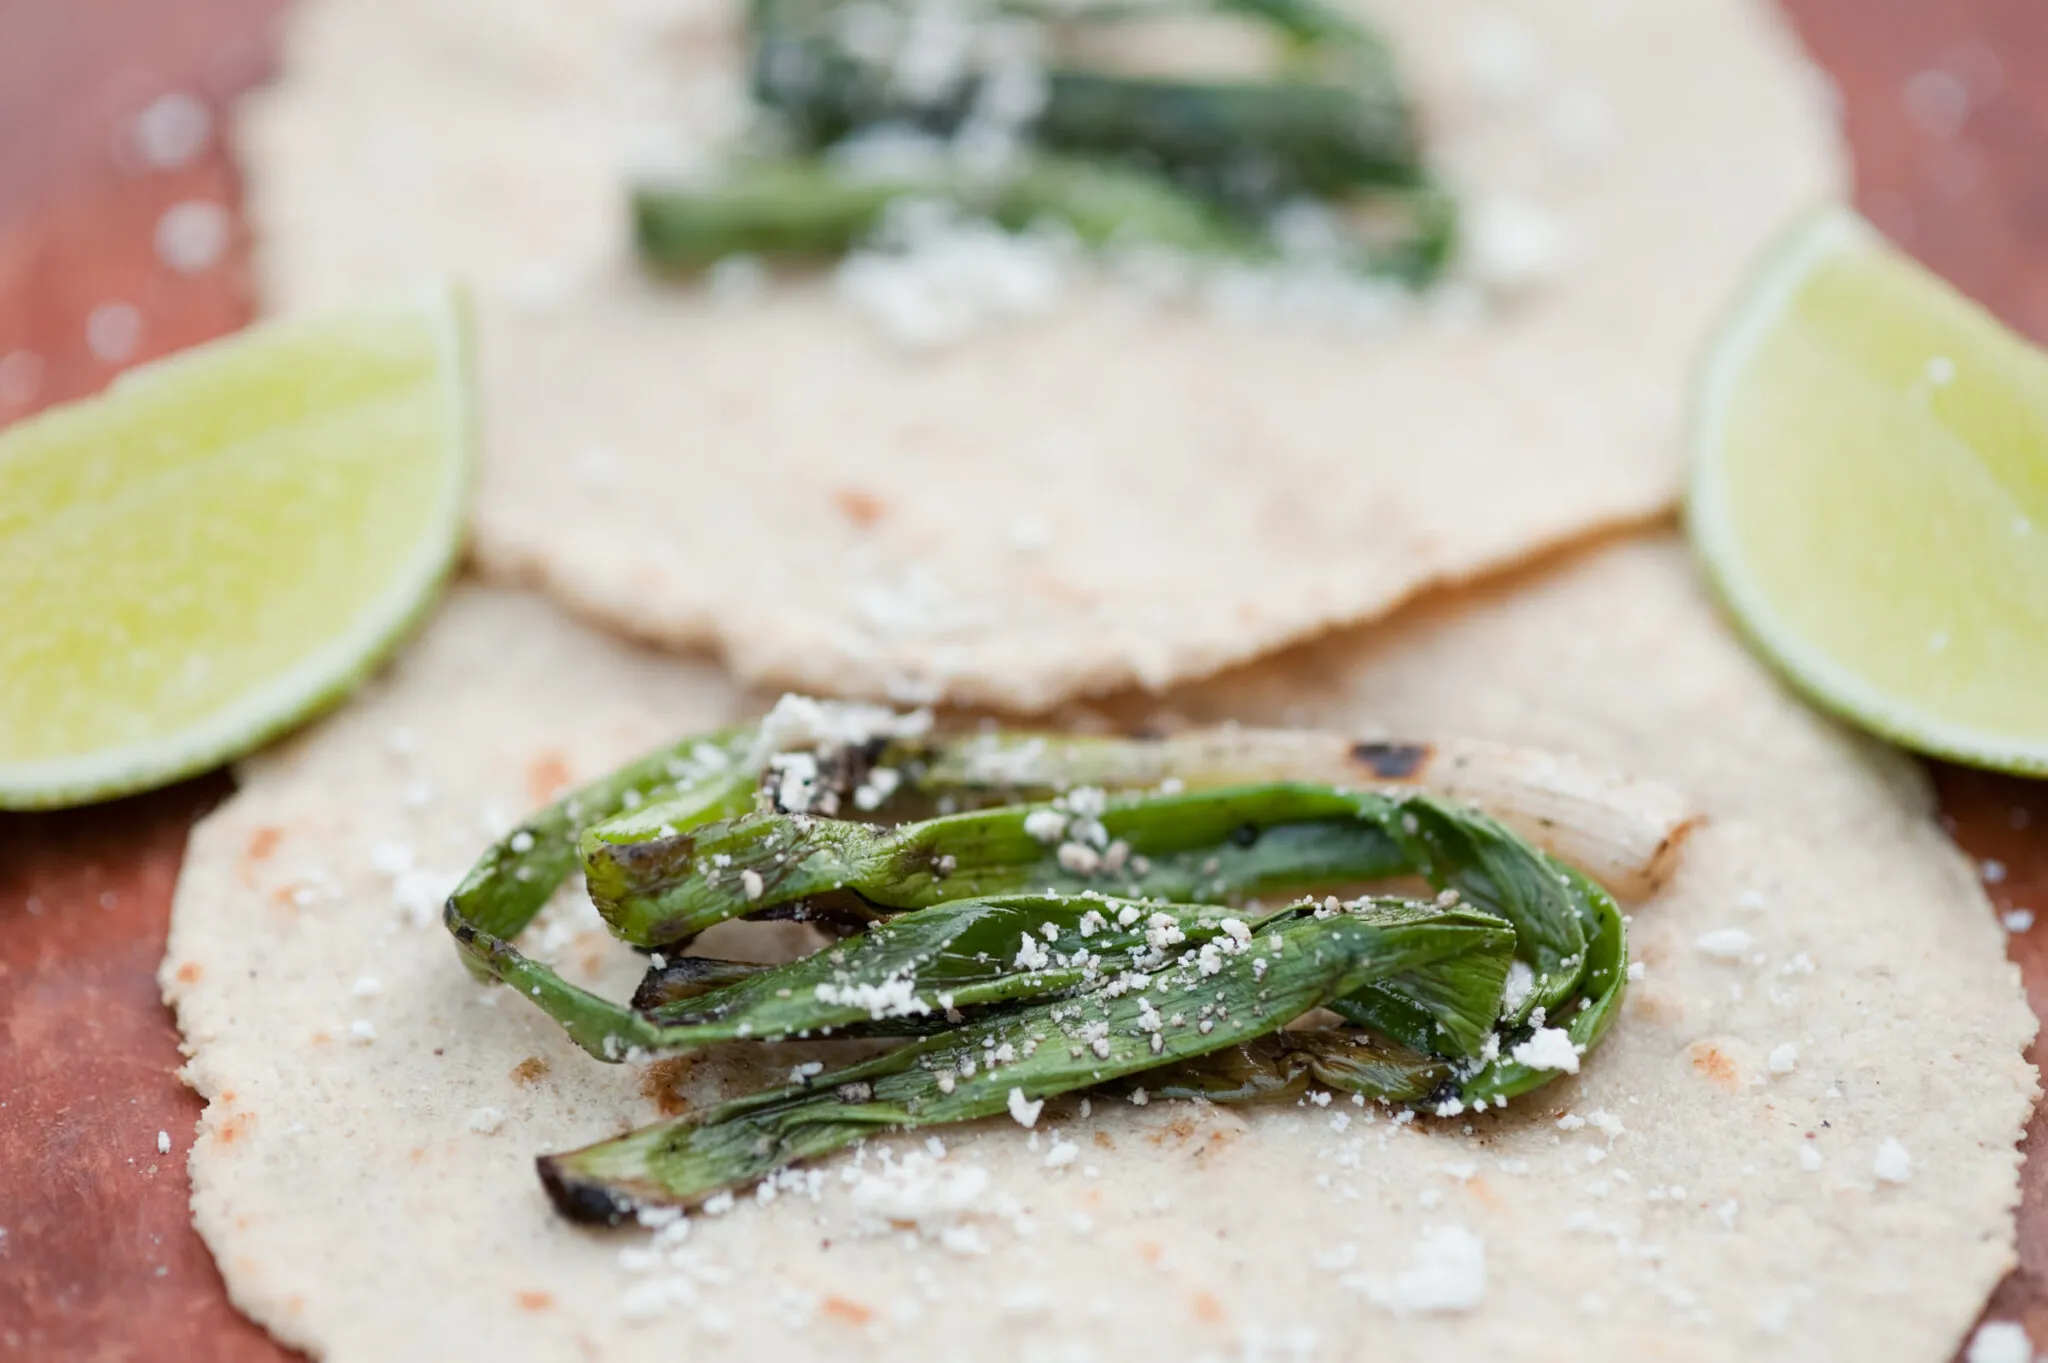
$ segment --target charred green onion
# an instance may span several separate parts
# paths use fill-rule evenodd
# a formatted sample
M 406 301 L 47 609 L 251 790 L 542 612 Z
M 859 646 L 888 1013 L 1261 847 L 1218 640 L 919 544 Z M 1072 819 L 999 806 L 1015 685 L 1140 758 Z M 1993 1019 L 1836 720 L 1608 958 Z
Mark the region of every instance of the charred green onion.
M 1349 742 L 1326 735 L 1220 730 L 1157 741 L 995 733 L 934 737 L 912 718 L 790 699 L 761 725 L 683 741 L 570 794 L 494 846 L 449 900 L 445 920 L 473 969 L 511 984 L 593 1055 L 612 1061 L 720 1043 L 851 1037 L 905 1038 L 878 1058 L 541 1162 L 556 1203 L 571 1216 L 614 1220 L 642 1202 L 690 1203 L 873 1132 L 1035 1110 L 1044 1099 L 1097 1084 L 1142 1084 L 1153 1092 L 1239 1102 L 1295 1093 L 1310 1083 L 1449 1113 L 1528 1091 L 1593 1047 L 1612 1020 L 1627 977 L 1622 918 L 1606 890 L 1486 815 L 1415 787 L 1480 789 L 1507 816 L 1574 807 L 1595 831 L 1580 841 L 1634 879 L 1654 878 L 1688 822 L 1665 796 L 1501 749 Z M 562 880 L 580 865 L 599 911 L 620 939 L 659 953 L 629 1005 L 579 989 L 511 945 Z M 681 954 L 706 927 L 748 917 L 803 917 L 844 935 L 835 945 L 780 967 L 709 960 Z M 1323 892 L 1403 875 L 1429 881 L 1435 900 L 1337 899 Z M 1344 1018 L 1341 1029 L 1280 1030 L 1316 1007 Z M 1254 895 L 1321 894 L 1266 911 Z
M 644 258 L 661 269 L 696 269 L 731 254 L 816 257 L 842 253 L 872 238 L 891 204 L 933 200 L 1014 231 L 1053 223 L 1086 248 L 1137 246 L 1272 265 L 1310 249 L 1280 224 L 1316 211 L 1314 262 L 1423 285 L 1445 265 L 1455 239 L 1455 208 L 1426 171 L 1417 124 L 1383 45 L 1353 18 L 1317 0 L 1219 0 L 1193 7 L 1264 30 L 1281 41 L 1284 59 L 1269 77 L 1220 79 L 1132 74 L 1089 66 L 1061 53 L 1063 37 L 1083 27 L 1131 26 L 1181 9 L 1161 3 L 1058 5 L 1015 0 L 962 0 L 945 15 L 944 34 L 924 31 L 932 8 L 874 0 L 754 0 L 747 17 L 750 88 L 763 117 L 746 151 L 713 178 L 634 188 L 636 237 Z M 878 140 L 918 154 L 883 156 L 879 165 L 852 154 Z

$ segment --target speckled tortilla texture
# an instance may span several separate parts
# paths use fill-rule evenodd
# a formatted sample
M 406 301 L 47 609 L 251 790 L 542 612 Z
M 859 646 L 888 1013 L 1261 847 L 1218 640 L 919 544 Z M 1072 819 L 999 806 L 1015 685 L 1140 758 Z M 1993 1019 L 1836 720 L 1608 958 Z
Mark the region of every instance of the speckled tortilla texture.
M 812 279 L 787 278 L 758 302 L 718 307 L 701 286 L 654 284 L 628 260 L 621 165 L 719 127 L 735 75 L 728 10 L 717 3 L 627 6 L 634 20 L 591 0 L 307 0 L 292 11 L 281 84 L 252 103 L 241 128 L 264 291 L 273 308 L 306 308 L 426 270 L 452 269 L 478 281 L 486 450 L 474 550 L 486 573 L 538 584 L 618 630 L 675 645 L 710 644 L 742 680 L 838 694 L 947 699 L 1029 710 L 1131 684 L 1158 689 L 1391 609 L 1429 583 L 1466 578 L 1602 526 L 1654 516 L 1676 499 L 1684 376 L 1715 315 L 1764 243 L 1845 181 L 1821 86 L 1767 0 L 1517 0 L 1499 5 L 1402 0 L 1372 4 L 1423 96 L 1435 154 L 1478 223 L 1513 202 L 1562 225 L 1561 273 L 1476 326 L 1450 321 L 1454 306 L 1384 334 L 1140 306 L 1129 294 L 1079 289 L 1052 312 L 935 354 L 905 354 Z
M 1402 1126 L 1349 1104 L 1232 1110 L 1193 1104 L 1051 1101 L 1030 1134 L 1005 1117 L 942 1132 L 945 1168 L 982 1167 L 991 1183 L 964 1221 L 988 1252 L 961 1255 L 907 1229 L 863 1236 L 843 1181 L 852 1155 L 823 1162 L 823 1191 L 695 1218 L 673 1290 L 693 1299 L 637 1323 L 623 1314 L 644 1232 L 578 1230 L 551 1213 L 531 1160 L 655 1118 L 646 1071 L 589 1060 L 514 996 L 472 982 L 437 924 L 404 924 L 371 848 L 402 838 L 420 866 L 456 873 L 509 813 L 676 731 L 731 719 L 743 705 L 708 668 L 637 653 L 505 591 L 463 585 L 390 675 L 343 712 L 247 767 L 241 792 L 198 827 L 179 889 L 163 979 L 192 1050 L 189 1078 L 209 1100 L 191 1161 L 195 1214 L 236 1302 L 284 1339 L 329 1360 L 862 1359 L 1388 1358 L 1774 1360 L 1946 1360 L 2012 1256 L 2018 1138 L 2035 1086 L 2021 1052 L 2034 1027 L 1987 902 L 1932 820 L 1928 788 L 1911 762 L 1813 716 L 1777 689 L 1714 617 L 1678 544 L 1654 538 L 1598 550 L 1489 594 L 1462 594 L 1170 698 L 1183 716 L 1475 734 L 1561 749 L 1689 789 L 1708 816 L 1672 886 L 1634 911 L 1633 954 L 1647 967 L 1611 1037 L 1579 1073 L 1496 1115 Z M 1484 1245 L 1484 1296 L 1461 1314 L 1398 1314 L 1365 1290 L 1404 1271 L 1426 1233 L 1454 1225 Z M 685 1067 L 684 1096 L 762 1082 L 821 1050 L 785 1047 L 751 1059 L 729 1049 Z M 636 974 L 631 956 L 565 917 L 554 948 L 573 978 L 623 992 Z M 1888 1137 L 1911 1152 L 1910 1181 L 1876 1185 L 1872 1160 Z M 1696 939 L 1727 927 L 1751 934 L 1750 956 L 1715 960 Z M 1623 1124 L 1618 1137 L 1558 1120 L 1603 1111 Z M 1045 1167 L 1054 1134 L 1079 1146 L 1072 1164 Z M 1796 1045 L 1796 1069 L 1772 1074 L 1769 1054 Z M 883 1142 L 899 1155 L 924 1148 L 921 1133 Z M 471 1127 L 484 1107 L 504 1114 L 493 1133 Z M 373 1043 L 348 1040 L 355 1019 L 374 1025 Z

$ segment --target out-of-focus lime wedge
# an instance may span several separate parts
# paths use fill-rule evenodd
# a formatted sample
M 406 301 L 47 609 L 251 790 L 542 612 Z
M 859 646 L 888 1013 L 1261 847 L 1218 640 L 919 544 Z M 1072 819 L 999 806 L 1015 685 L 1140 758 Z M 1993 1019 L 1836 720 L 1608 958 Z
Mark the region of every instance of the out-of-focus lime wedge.
M 272 323 L 130 372 L 100 397 L 50 411 L 0 433 L 0 808 L 83 803 L 165 783 L 243 753 L 342 694 L 390 648 L 428 603 L 458 550 L 473 461 L 465 311 L 453 290 L 437 287 L 312 318 Z
M 1694 396 L 1688 521 L 1693 540 L 1732 613 L 1763 652 L 1814 702 L 1909 747 L 1958 761 L 2019 772 L 2048 774 L 2048 358 L 1889 245 L 1860 218 L 1837 209 L 1804 222 L 1763 262 L 1711 345 Z

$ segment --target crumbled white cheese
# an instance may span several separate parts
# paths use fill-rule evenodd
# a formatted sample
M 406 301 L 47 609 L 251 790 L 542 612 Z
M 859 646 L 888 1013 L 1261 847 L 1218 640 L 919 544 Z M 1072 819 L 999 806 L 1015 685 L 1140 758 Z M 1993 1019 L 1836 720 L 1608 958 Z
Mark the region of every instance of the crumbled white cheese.
M 1566 1030 L 1557 1028 L 1539 1028 L 1529 1039 L 1513 1047 L 1510 1053 L 1513 1062 L 1535 1069 L 1544 1069 L 1572 1073 L 1578 1073 L 1580 1053 Z
M 172 1145 L 169 1133 L 165 1130 L 158 1130 L 156 1141 L 158 1153 L 162 1155 L 168 1155 L 171 1151 Z
M 378 977 L 365 975 L 357 979 L 352 986 L 351 992 L 355 997 L 364 998 L 372 997 L 381 993 L 381 982 Z
M 877 983 L 820 983 L 814 987 L 814 998 L 823 1003 L 865 1009 L 873 1019 L 922 1015 L 931 1012 L 931 1006 L 917 994 L 915 978 L 902 974 L 893 974 Z
M 478 1107 L 470 1116 L 469 1123 L 471 1130 L 486 1135 L 495 1133 L 503 1126 L 504 1116 L 501 1110 L 490 1106 Z
M 1016 968 L 1028 971 L 1044 970 L 1051 964 L 1051 957 L 1047 949 L 1036 940 L 1029 931 L 1021 933 L 1020 947 L 1012 962 Z
M 760 722 L 752 759 L 764 767 L 772 754 L 810 747 L 826 753 L 850 747 L 857 747 L 879 738 L 917 738 L 929 731 L 933 717 L 927 708 L 901 713 L 887 707 L 867 703 L 823 700 L 786 693 Z
M 1527 1002 L 1534 990 L 1535 976 L 1533 969 L 1525 962 L 1518 959 L 1511 962 L 1504 983 L 1500 1014 L 1505 1017 L 1517 1014 Z
M 1740 960 L 1750 949 L 1752 941 L 1750 933 L 1738 928 L 1725 928 L 1708 932 L 1697 939 L 1696 945 L 1701 952 L 1716 959 L 1731 961 Z
M 1971 1339 L 1965 1355 L 1965 1363 L 2032 1363 L 2034 1356 L 2032 1344 L 2023 1326 L 2015 1321 L 1987 1321 L 1979 1328 Z
M 1009 1113 L 1018 1124 L 1027 1128 L 1034 1126 L 1044 1106 L 1044 1099 L 1033 1100 L 1027 1099 L 1022 1088 L 1014 1087 L 1009 1090 L 1007 1104 Z
M 1065 834 L 1067 818 L 1061 811 L 1050 808 L 1039 808 L 1026 815 L 1023 825 L 1026 834 L 1042 844 L 1052 845 L 1061 841 Z
M 209 106 L 198 97 L 183 91 L 171 91 L 152 100 L 135 118 L 129 130 L 135 150 L 148 167 L 158 170 L 174 170 L 189 164 L 204 151 L 210 140 L 213 120 Z
M 1057 850 L 1057 860 L 1061 867 L 1071 873 L 1080 876 L 1093 876 L 1100 869 L 1101 857 L 1094 849 L 1078 842 L 1065 842 Z
M 1799 1148 L 1798 1158 L 1801 1169 L 1807 1172 L 1814 1172 L 1819 1170 L 1823 1163 L 1823 1158 L 1817 1149 L 1810 1143 L 1802 1143 Z
M 357 1019 L 350 1024 L 350 1036 L 352 1041 L 357 1044 L 367 1045 L 375 1041 L 378 1034 L 373 1023 L 366 1019 Z
M 765 888 L 763 879 L 757 871 L 750 868 L 741 870 L 740 878 L 745 899 L 751 902 L 760 899 L 764 893 Z
M 1881 1143 L 1874 1158 L 1872 1169 L 1874 1177 L 1881 1183 L 1897 1185 L 1907 1183 L 1912 1175 L 1912 1158 L 1906 1147 L 1893 1137 L 1887 1137 Z
M 396 879 L 414 867 L 414 853 L 410 845 L 402 841 L 386 840 L 374 843 L 370 850 L 370 862 L 373 870 L 388 879 Z
M 1414 1251 L 1411 1266 L 1390 1278 L 1373 1275 L 1346 1275 L 1343 1284 L 1398 1314 L 1461 1312 L 1476 1308 L 1484 1296 L 1486 1281 L 1484 1248 L 1479 1238 L 1461 1226 L 1452 1225 L 1425 1231 Z
M 1047 1169 L 1055 1169 L 1064 1167 L 1074 1162 L 1078 1158 L 1079 1147 L 1077 1143 L 1056 1138 L 1048 1151 L 1044 1162 Z
M 1788 1042 L 1777 1046 L 1770 1051 L 1767 1060 L 1767 1067 L 1771 1073 L 1778 1075 L 1792 1074 L 1796 1069 L 1798 1061 L 1798 1048 L 1796 1044 Z
M 229 243 L 232 219 L 223 205 L 211 201 L 194 199 L 175 203 L 158 218 L 153 237 L 156 254 L 163 263 L 177 273 L 191 275 L 202 273 L 220 262 Z
M 2001 914 L 2001 922 L 2009 933 L 2019 934 L 2029 931 L 2035 923 L 2035 915 L 2031 909 L 2017 908 Z

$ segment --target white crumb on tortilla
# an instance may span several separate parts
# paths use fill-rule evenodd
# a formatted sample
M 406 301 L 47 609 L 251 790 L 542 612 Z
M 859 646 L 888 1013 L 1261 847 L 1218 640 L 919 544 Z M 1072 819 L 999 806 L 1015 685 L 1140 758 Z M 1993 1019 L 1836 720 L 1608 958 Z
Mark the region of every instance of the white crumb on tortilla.
M 1872 1166 L 1873 1175 L 1881 1183 L 1896 1185 L 1905 1184 L 1913 1177 L 1914 1168 L 1912 1156 L 1906 1147 L 1894 1137 L 1886 1137 L 1879 1145 Z
M 1427 1230 L 1413 1248 L 1411 1265 L 1390 1276 L 1358 1274 L 1343 1278 L 1344 1285 L 1399 1314 L 1455 1313 L 1475 1310 L 1485 1297 L 1487 1281 L 1485 1248 L 1479 1238 L 1463 1226 L 1451 1225 Z
M 1535 1069 L 1553 1070 L 1568 1073 L 1578 1073 L 1580 1066 L 1579 1051 L 1568 1032 L 1559 1028 L 1539 1028 L 1528 1039 L 1513 1046 L 1509 1054 L 1514 1062 Z
M 1766 1061 L 1767 1067 L 1772 1074 L 1781 1076 L 1791 1074 L 1797 1069 L 1799 1053 L 1797 1043 L 1785 1042 L 1771 1049 Z
M 1719 960 L 1738 961 L 1749 951 L 1753 940 L 1749 933 L 1739 928 L 1721 928 L 1701 935 L 1695 943 L 1702 953 Z
M 156 1147 L 159 1154 L 168 1155 L 172 1149 L 171 1139 L 167 1130 L 159 1130 L 156 1139 Z
M 504 1122 L 504 1113 L 496 1107 L 483 1106 L 474 1110 L 470 1115 L 468 1124 L 471 1130 L 483 1134 L 493 1134 L 500 1130 Z
M 1970 1340 L 1965 1356 L 1965 1363 L 2033 1363 L 2035 1356 L 2031 1341 L 2023 1325 L 2014 1321 L 1987 1321 L 1979 1327 Z
M 1044 1106 L 1044 1099 L 1034 1100 L 1028 1099 L 1021 1088 L 1013 1087 L 1008 1091 L 1007 1106 L 1009 1114 L 1018 1125 L 1029 1128 L 1034 1126 Z

